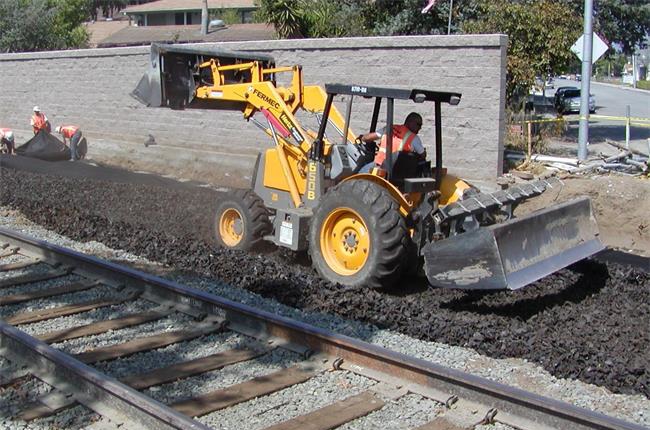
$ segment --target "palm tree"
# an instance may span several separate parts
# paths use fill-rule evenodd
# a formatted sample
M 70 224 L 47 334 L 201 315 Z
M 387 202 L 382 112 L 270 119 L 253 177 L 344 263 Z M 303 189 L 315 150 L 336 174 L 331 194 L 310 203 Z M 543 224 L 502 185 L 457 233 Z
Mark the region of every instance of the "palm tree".
M 300 7 L 299 0 L 261 0 L 259 12 L 263 20 L 274 25 L 277 33 L 280 38 L 299 38 L 303 37 L 303 15 Z

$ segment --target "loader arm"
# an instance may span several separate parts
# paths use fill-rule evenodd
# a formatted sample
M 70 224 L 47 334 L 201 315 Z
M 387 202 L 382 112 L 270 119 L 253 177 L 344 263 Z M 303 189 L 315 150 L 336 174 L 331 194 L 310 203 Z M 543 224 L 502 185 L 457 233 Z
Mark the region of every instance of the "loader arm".
M 214 58 L 198 66 L 202 68 L 209 68 L 212 76 L 213 85 L 203 85 L 196 88 L 196 97 L 202 99 L 233 101 L 246 103 L 243 112 L 246 119 L 250 118 L 257 110 L 266 109 L 293 133 L 291 126 L 295 125 L 303 138 L 299 142 L 306 140 L 305 132 L 294 116 L 299 109 L 314 113 L 324 113 L 326 104 L 327 94 L 323 88 L 317 85 L 304 86 L 301 66 L 264 68 L 260 62 L 251 62 L 224 66 L 220 66 Z M 225 83 L 224 73 L 229 71 L 250 72 L 251 82 L 239 84 Z M 265 80 L 264 76 L 287 72 L 292 73 L 291 85 L 287 88 L 275 85 L 272 81 Z M 338 130 L 342 135 L 345 125 L 345 119 L 333 104 L 329 112 L 329 120 Z M 356 134 L 349 128 L 347 139 L 354 142 Z
M 303 127 L 294 114 L 301 109 L 311 113 L 324 114 L 327 108 L 329 113 L 318 118 L 326 117 L 342 136 L 345 129 L 345 119 L 332 104 L 327 105 L 327 95 L 323 88 L 316 86 L 304 86 L 301 66 L 264 68 L 262 64 L 256 61 L 222 66 L 213 58 L 198 65 L 200 76 L 205 76 L 208 69 L 212 80 L 206 85 L 198 85 L 193 95 L 198 99 L 220 102 L 237 102 L 242 104 L 242 111 L 245 118 L 249 121 L 257 112 L 261 112 L 266 119 L 266 123 L 254 120 L 274 141 L 278 160 L 294 206 L 301 207 L 304 203 L 298 182 L 306 180 L 305 188 L 307 200 L 315 200 L 314 190 L 322 188 L 323 179 L 311 173 L 317 170 L 322 172 L 322 167 L 314 164 L 323 162 L 310 152 L 313 145 L 314 132 Z M 291 83 L 290 87 L 280 87 L 267 78 L 286 72 L 292 73 Z M 225 78 L 225 72 L 235 72 L 236 76 L 250 76 L 250 81 L 239 83 L 228 83 Z M 291 167 L 288 154 L 298 161 L 298 179 Z M 347 127 L 347 140 L 354 142 L 355 136 L 354 131 Z M 329 152 L 330 141 L 325 140 L 325 155 Z

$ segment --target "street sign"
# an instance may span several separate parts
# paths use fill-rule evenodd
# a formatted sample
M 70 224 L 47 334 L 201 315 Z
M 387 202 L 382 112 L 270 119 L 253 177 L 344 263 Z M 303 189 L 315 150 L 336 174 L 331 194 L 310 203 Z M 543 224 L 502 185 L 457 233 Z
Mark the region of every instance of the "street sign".
M 592 48 L 592 64 L 596 62 L 609 48 L 605 42 L 595 33 L 593 33 Z M 582 54 L 584 35 L 581 35 L 580 37 L 574 44 L 570 49 L 573 52 L 578 56 L 582 62 L 583 58 Z

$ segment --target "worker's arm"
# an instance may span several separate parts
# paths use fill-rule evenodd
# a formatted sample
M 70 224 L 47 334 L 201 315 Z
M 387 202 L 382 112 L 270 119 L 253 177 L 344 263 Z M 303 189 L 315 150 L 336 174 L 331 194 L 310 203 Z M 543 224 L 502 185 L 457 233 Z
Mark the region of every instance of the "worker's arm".
M 426 154 L 426 149 L 423 145 L 419 136 L 415 136 L 415 137 L 411 144 L 413 152 L 417 154 L 419 160 L 426 160 L 427 152 Z
M 358 139 L 365 143 L 367 143 L 375 141 L 380 139 L 381 135 L 376 132 L 369 132 L 371 133 L 364 134 L 359 136 Z

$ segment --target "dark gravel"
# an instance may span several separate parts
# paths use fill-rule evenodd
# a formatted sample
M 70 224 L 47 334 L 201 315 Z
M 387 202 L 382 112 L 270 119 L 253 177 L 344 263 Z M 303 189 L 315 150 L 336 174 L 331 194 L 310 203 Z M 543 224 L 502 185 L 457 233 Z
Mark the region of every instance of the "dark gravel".
M 487 294 L 428 288 L 422 279 L 410 279 L 399 289 L 383 293 L 369 290 L 344 291 L 318 278 L 303 255 L 270 248 L 249 254 L 217 248 L 210 243 L 212 213 L 221 194 L 210 190 L 109 169 L 74 165 L 77 173 L 71 176 L 65 171 L 69 163 L 51 163 L 39 166 L 39 173 L 5 168 L 1 170 L 2 189 L 0 204 L 18 209 L 31 220 L 59 233 L 80 241 L 96 240 L 110 247 L 124 249 L 178 269 L 212 276 L 234 285 L 304 310 L 331 313 L 370 323 L 420 339 L 473 348 L 481 353 L 495 358 L 518 357 L 537 363 L 557 377 L 572 378 L 605 387 L 616 393 L 650 395 L 650 274 L 619 264 L 585 261 L 547 277 L 524 289 Z M 79 175 L 78 169 L 86 169 L 85 175 Z M 89 179 L 94 175 L 102 180 Z

